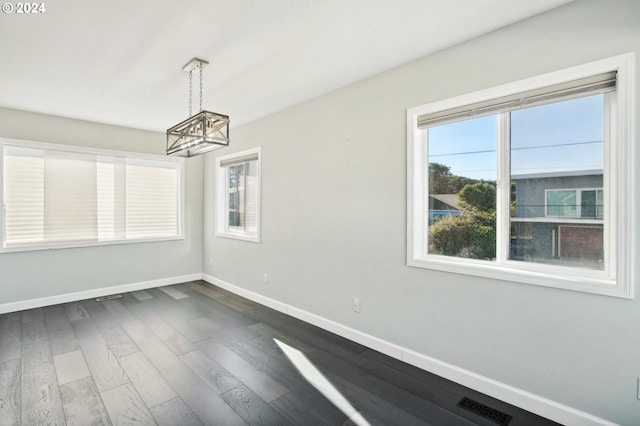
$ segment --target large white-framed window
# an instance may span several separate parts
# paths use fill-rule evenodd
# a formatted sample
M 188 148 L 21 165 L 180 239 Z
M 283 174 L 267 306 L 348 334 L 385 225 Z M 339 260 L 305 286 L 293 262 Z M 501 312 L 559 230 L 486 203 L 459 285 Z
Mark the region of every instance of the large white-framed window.
M 517 282 L 627 298 L 633 298 L 634 220 L 635 191 L 634 186 L 634 53 L 629 53 L 529 79 L 407 109 L 408 228 L 407 265 Z
M 184 160 L 154 155 L 0 138 L 0 148 L 2 153 L 0 196 L 3 202 L 0 252 L 24 251 L 178 239 L 183 239 L 184 183 Z
M 261 163 L 261 147 L 255 148 L 216 158 L 216 175 L 217 179 L 216 196 L 216 236 L 231 238 L 254 242 L 260 242 Z

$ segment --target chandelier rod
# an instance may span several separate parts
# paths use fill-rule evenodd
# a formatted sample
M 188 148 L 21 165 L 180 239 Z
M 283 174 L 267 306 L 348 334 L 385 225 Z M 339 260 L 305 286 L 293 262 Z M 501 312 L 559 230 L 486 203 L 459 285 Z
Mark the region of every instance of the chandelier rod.
M 192 70 L 189 70 L 189 112 L 188 117 L 191 117 L 192 115 Z

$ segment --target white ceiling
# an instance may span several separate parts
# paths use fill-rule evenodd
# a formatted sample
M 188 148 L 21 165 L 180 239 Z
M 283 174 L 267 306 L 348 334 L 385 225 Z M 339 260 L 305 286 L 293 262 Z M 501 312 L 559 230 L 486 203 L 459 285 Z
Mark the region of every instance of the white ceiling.
M 144 129 L 162 131 L 188 117 L 188 75 L 180 69 L 195 55 L 211 62 L 204 70 L 204 109 L 230 115 L 232 124 L 237 126 L 479 35 L 564 4 L 570 0 L 173 0 L 36 0 L 45 4 L 46 13 L 37 15 L 0 14 L 0 106 Z M 198 107 L 197 79 L 194 83 L 194 113 Z

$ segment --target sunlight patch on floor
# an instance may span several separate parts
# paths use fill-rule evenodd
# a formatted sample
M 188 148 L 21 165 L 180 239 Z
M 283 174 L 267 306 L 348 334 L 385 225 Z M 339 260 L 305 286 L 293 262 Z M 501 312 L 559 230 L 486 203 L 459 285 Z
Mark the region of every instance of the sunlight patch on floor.
M 304 378 L 340 410 L 354 423 L 360 426 L 370 426 L 370 424 L 349 402 L 336 388 L 307 358 L 302 352 L 274 338 L 275 343 L 276 343 Z

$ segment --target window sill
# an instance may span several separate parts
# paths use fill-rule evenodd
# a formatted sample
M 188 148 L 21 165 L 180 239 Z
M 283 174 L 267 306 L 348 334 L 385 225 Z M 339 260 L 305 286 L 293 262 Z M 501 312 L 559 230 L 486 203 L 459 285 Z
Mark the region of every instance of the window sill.
M 574 272 L 574 268 L 515 261 L 509 261 L 504 264 L 498 264 L 488 261 L 468 259 L 462 260 L 445 256 L 431 255 L 426 258 L 410 258 L 407 262 L 407 266 L 429 269 L 459 274 L 534 285 L 629 299 L 633 299 L 632 288 L 624 285 L 607 275 L 602 271 L 592 270 L 580 270 Z
M 150 243 L 184 240 L 184 235 L 170 237 L 138 239 L 111 241 L 88 241 L 82 242 L 78 241 L 63 243 L 41 244 L 29 244 L 13 245 L 8 247 L 0 248 L 0 254 L 20 252 L 37 251 L 77 248 L 85 248 L 127 244 Z
M 259 236 L 255 235 L 238 233 L 224 232 L 217 232 L 215 235 L 218 237 L 233 239 L 257 243 L 260 243 L 260 239 Z

